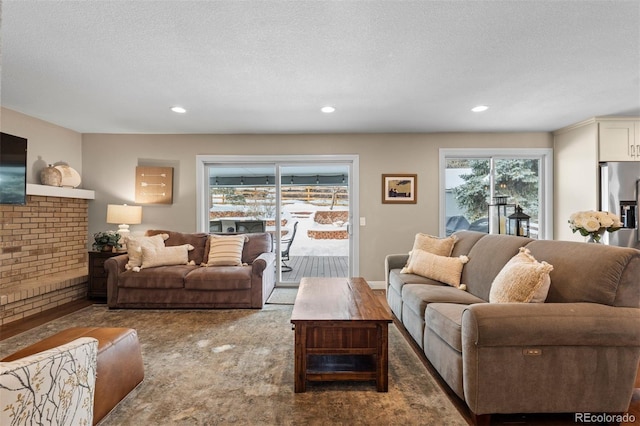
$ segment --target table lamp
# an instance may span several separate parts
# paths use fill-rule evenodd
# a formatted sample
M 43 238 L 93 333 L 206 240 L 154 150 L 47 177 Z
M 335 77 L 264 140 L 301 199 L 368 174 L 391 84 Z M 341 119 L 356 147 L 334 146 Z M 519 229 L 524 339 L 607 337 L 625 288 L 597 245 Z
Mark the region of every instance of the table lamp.
M 142 216 L 141 206 L 136 206 L 108 204 L 106 221 L 110 224 L 118 224 L 118 233 L 121 237 L 120 243 L 122 246 L 120 250 L 125 252 L 126 248 L 126 241 L 130 234 L 129 225 L 132 224 L 140 224 Z

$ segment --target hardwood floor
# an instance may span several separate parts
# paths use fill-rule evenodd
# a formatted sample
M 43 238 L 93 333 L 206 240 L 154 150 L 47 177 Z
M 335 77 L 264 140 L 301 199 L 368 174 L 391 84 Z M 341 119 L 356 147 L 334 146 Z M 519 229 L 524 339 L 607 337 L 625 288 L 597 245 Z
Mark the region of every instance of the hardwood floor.
M 92 304 L 92 301 L 79 300 L 42 313 L 26 319 L 13 322 L 7 325 L 0 326 L 0 340 L 3 340 L 83 308 Z M 567 414 L 524 414 L 494 415 L 491 419 L 491 425 L 559 425 L 575 425 L 573 413 Z M 422 362 L 426 370 L 433 376 L 440 387 L 469 424 L 473 424 L 473 418 L 465 403 L 450 390 L 424 355 L 420 348 L 408 334 L 394 316 L 394 322 L 399 330 L 400 330 Z M 636 378 L 636 386 L 628 412 L 637 422 L 622 423 L 622 425 L 635 425 L 640 424 L 640 369 Z M 384 290 L 373 290 L 381 302 L 388 308 Z
M 289 261 L 284 262 L 292 269 L 287 272 L 283 271 L 282 276 L 283 281 L 288 282 L 299 282 L 302 277 L 348 277 L 348 257 L 344 256 L 291 256 Z
M 0 326 L 0 341 L 6 339 L 43 324 L 69 314 L 90 305 L 95 303 L 92 301 L 82 299 L 67 304 L 61 305 L 56 308 L 45 311 L 41 313 L 22 320 L 15 321 L 5 325 Z

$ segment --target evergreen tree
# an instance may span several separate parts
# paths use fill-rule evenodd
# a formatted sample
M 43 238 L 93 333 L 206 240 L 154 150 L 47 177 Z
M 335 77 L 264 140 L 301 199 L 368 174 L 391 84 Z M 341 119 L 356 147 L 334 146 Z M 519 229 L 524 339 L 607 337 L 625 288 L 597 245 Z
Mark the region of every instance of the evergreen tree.
M 500 196 L 506 196 L 508 204 L 519 204 L 525 213 L 531 216 L 532 221 L 537 221 L 539 200 L 538 195 L 538 187 L 539 177 L 537 160 L 529 159 L 500 159 L 495 161 L 496 170 L 495 177 L 495 195 Z M 457 160 L 455 164 L 448 163 L 448 167 L 455 166 L 455 168 L 470 168 L 471 172 L 459 176 L 466 182 L 452 190 L 458 205 L 466 211 L 466 217 L 470 222 L 487 216 L 490 190 L 489 185 L 490 162 L 484 158 L 478 160 Z

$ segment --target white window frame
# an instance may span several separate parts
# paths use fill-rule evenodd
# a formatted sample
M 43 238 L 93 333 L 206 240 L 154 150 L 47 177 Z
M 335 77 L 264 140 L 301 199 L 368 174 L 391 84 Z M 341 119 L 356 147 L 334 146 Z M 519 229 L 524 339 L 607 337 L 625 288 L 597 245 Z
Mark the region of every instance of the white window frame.
M 359 167 L 359 155 L 227 155 L 196 155 L 196 224 L 197 232 L 208 232 L 208 215 L 204 213 L 208 206 L 208 186 L 205 174 L 208 164 L 213 163 L 272 164 L 290 166 L 298 163 L 309 164 L 330 164 L 343 163 L 350 166 L 349 187 L 349 208 L 350 214 L 348 228 L 350 236 L 349 252 L 350 258 L 350 276 L 359 276 L 359 226 L 356 221 L 359 216 Z M 281 202 L 278 195 L 276 201 L 276 207 L 280 215 Z M 280 181 L 279 173 L 275 180 Z M 277 223 L 277 232 L 279 232 L 279 223 Z
M 528 159 L 540 159 L 540 176 L 543 182 L 539 187 L 539 198 L 542 204 L 540 211 L 540 222 L 542 226 L 539 230 L 539 239 L 553 239 L 553 150 L 549 148 L 441 148 L 439 152 L 439 232 L 442 237 L 446 234 L 445 178 L 446 160 L 450 158 L 482 158 L 505 159 L 517 158 Z

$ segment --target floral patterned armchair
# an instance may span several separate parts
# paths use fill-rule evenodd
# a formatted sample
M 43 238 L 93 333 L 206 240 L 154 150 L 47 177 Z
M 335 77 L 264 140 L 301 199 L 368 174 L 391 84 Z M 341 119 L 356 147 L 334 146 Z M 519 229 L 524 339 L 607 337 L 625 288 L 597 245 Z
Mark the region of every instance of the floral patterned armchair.
M 97 359 L 98 340 L 92 338 L 84 337 L 54 348 L 10 362 L 0 362 L 0 424 L 5 425 L 41 424 L 58 425 L 92 425 Z

